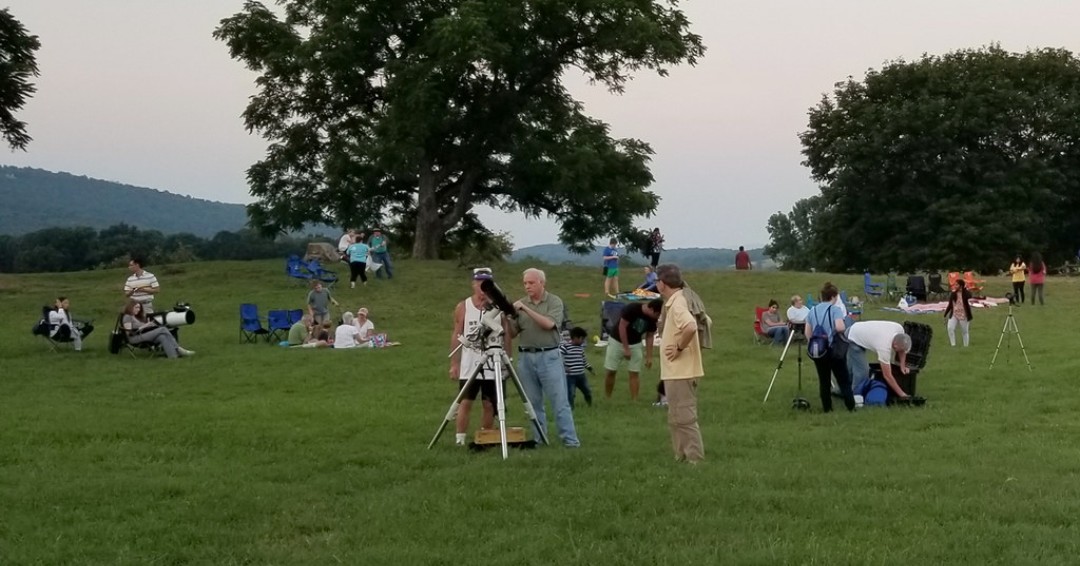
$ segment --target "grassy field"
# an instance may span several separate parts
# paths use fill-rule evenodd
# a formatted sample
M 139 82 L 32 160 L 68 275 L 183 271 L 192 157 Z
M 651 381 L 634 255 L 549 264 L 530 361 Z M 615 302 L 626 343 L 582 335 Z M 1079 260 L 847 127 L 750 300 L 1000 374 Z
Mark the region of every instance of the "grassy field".
M 1017 308 L 1016 318 L 1035 371 L 1029 372 L 1015 343 L 987 370 L 1007 312 L 976 310 L 970 349 L 949 349 L 940 316 L 922 315 L 936 333 L 918 392 L 930 400 L 926 407 L 820 414 L 812 364 L 803 363 L 804 392 L 815 408 L 810 414 L 790 410 L 798 366 L 790 355 L 768 405 L 761 402 L 780 350 L 751 344 L 753 305 L 818 289 L 827 275 L 778 273 L 689 273 L 688 278 L 710 306 L 716 345 L 707 355 L 699 409 L 708 461 L 697 468 L 672 462 L 663 410 L 650 406 L 657 369 L 646 372 L 641 401 L 630 403 L 623 373 L 613 398 L 576 411 L 581 450 L 549 447 L 511 454 L 510 460 L 453 447 L 450 430 L 433 451 L 425 449 L 457 388 L 447 377 L 447 353 L 453 304 L 468 294 L 467 272 L 448 263 L 400 262 L 398 279 L 335 292 L 349 311 L 366 305 L 376 325 L 404 346 L 376 351 L 317 351 L 237 344 L 238 303 L 255 302 L 263 309 L 301 307 L 306 292 L 285 280 L 280 261 L 151 266 L 163 284 L 160 307 L 182 299 L 193 304 L 199 321 L 182 332 L 182 343 L 199 353 L 189 360 L 138 359 L 108 354 L 105 340 L 120 303 L 123 271 L 0 277 L 0 564 L 1001 564 L 1076 564 L 1080 543 L 1080 436 L 1074 316 L 1080 306 L 1078 279 L 1052 279 L 1047 285 L 1047 306 Z M 52 353 L 29 331 L 42 306 L 60 293 L 71 297 L 75 314 L 95 317 L 99 326 L 82 353 Z M 597 332 L 601 283 L 597 268 L 550 267 L 548 288 L 568 301 L 573 320 Z M 497 267 L 496 276 L 512 298 L 520 297 L 520 265 Z M 861 275 L 832 276 L 834 282 L 861 295 Z M 863 318 L 903 319 L 871 306 Z M 1004 277 L 988 283 L 1001 296 L 1010 283 Z M 523 424 L 519 402 L 513 400 L 512 422 Z M 590 351 L 592 365 L 602 366 L 602 350 Z

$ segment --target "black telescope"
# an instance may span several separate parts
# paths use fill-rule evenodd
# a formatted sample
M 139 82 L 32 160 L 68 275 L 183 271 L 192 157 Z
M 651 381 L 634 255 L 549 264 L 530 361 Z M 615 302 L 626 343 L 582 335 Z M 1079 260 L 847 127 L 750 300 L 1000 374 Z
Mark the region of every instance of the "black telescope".
M 515 317 L 518 313 L 512 303 L 507 299 L 505 295 L 494 281 L 490 279 L 486 279 L 481 282 L 480 287 L 493 305 L 508 316 Z

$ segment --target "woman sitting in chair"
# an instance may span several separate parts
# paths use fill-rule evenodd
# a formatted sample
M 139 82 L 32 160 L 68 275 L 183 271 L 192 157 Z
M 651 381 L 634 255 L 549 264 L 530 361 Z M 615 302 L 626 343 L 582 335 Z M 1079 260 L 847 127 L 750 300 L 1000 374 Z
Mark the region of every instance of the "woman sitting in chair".
M 762 313 L 761 320 L 762 331 L 773 339 L 773 345 L 785 345 L 790 331 L 788 325 L 782 321 L 778 311 L 779 306 L 777 300 L 770 300 L 768 306 L 768 310 Z
M 127 341 L 131 344 L 139 344 L 152 343 L 162 348 L 168 358 L 176 358 L 180 356 L 192 356 L 196 352 L 180 347 L 176 339 L 166 326 L 159 325 L 157 321 L 148 318 L 143 310 L 142 304 L 130 300 L 125 307 L 121 324 L 127 336 Z
M 89 333 L 92 328 L 80 328 L 73 320 L 70 313 L 70 301 L 65 297 L 61 296 L 56 299 L 53 310 L 49 311 L 48 318 L 48 323 L 51 329 L 49 335 L 53 340 L 65 341 L 69 339 L 73 344 L 75 351 L 82 351 L 82 338 Z

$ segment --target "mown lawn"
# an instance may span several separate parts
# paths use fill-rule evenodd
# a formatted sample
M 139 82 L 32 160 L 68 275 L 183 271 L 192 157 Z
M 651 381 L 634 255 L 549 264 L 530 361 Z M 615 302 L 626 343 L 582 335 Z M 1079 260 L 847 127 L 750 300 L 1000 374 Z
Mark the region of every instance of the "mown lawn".
M 650 406 L 657 369 L 647 371 L 641 401 L 630 403 L 623 373 L 613 398 L 576 411 L 581 450 L 552 447 L 514 453 L 506 460 L 453 447 L 450 430 L 433 451 L 426 448 L 457 388 L 447 377 L 447 351 L 454 303 L 468 294 L 467 271 L 448 263 L 399 262 L 397 279 L 335 293 L 350 311 L 366 305 L 377 326 L 405 345 L 378 351 L 315 351 L 237 344 L 238 304 L 252 301 L 262 308 L 299 308 L 306 292 L 286 281 L 280 261 L 151 266 L 165 287 L 158 307 L 183 299 L 194 305 L 199 321 L 181 332 L 183 344 L 199 353 L 191 360 L 136 359 L 108 354 L 105 340 L 120 303 L 123 271 L 0 277 L 0 564 L 1076 564 L 1080 545 L 1080 434 L 1074 316 L 1080 306 L 1079 279 L 1052 279 L 1047 286 L 1047 306 L 1018 308 L 1015 316 L 1035 371 L 1029 373 L 1015 341 L 988 370 L 1007 310 L 976 311 L 971 349 L 949 349 L 940 317 L 924 315 L 937 332 L 917 391 L 930 400 L 922 409 L 872 409 L 821 415 L 811 363 L 803 362 L 804 392 L 816 409 L 808 414 L 789 409 L 799 364 L 789 355 L 768 405 L 761 402 L 780 350 L 751 344 L 753 305 L 818 289 L 827 277 L 860 296 L 861 276 L 751 272 L 690 273 L 687 277 L 708 303 L 716 327 L 701 393 L 700 414 L 708 461 L 697 468 L 672 462 L 663 410 Z M 59 294 L 71 296 L 76 313 L 98 319 L 86 352 L 53 354 L 29 331 L 43 304 Z M 549 267 L 549 289 L 568 301 L 574 320 L 597 332 L 601 283 L 597 269 Z M 497 279 L 512 298 L 520 297 L 520 265 L 496 266 Z M 863 318 L 903 318 L 871 307 Z M 1003 295 L 1010 283 L 994 278 L 989 289 Z M 523 425 L 519 402 L 512 401 L 512 422 Z M 589 352 L 593 366 L 602 366 L 602 349 Z

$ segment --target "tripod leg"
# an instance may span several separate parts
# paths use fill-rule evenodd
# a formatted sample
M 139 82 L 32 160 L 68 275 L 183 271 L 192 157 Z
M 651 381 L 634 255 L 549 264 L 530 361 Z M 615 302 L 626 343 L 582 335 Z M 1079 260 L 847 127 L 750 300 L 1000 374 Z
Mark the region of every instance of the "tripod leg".
M 763 404 L 767 403 L 770 394 L 778 374 L 783 365 L 784 360 L 794 336 L 793 332 L 789 334 L 788 339 L 782 352 L 777 366 L 774 372 L 763 401 Z
M 1017 337 L 1029 371 L 1033 371 L 1030 360 L 1026 352 L 1026 349 L 1023 343 L 1021 334 L 1015 321 L 1015 319 L 1013 319 L 1012 325 Z
M 428 449 L 430 450 L 438 440 L 445 429 L 448 423 L 455 421 L 461 400 L 465 393 L 483 370 L 483 364 L 479 364 L 462 387 L 452 403 L 444 419 L 441 423 L 429 444 Z
M 500 363 L 494 364 L 495 386 L 496 394 L 497 412 L 500 434 L 502 457 L 504 460 L 508 458 L 508 447 L 506 427 L 505 397 L 504 392 L 502 370 L 502 364 L 500 359 Z
M 1002 331 L 989 367 L 989 369 L 992 369 L 998 355 L 1002 342 L 1005 338 L 1005 334 L 1012 316 L 1011 312 L 1006 319 L 1003 325 Z
M 518 374 L 511 363 L 508 356 L 503 352 L 502 360 L 508 368 L 514 385 L 518 392 L 523 402 L 525 412 L 534 426 L 533 427 L 537 432 L 540 439 L 545 445 L 549 444 L 546 431 L 541 428 L 539 420 L 528 397 Z

